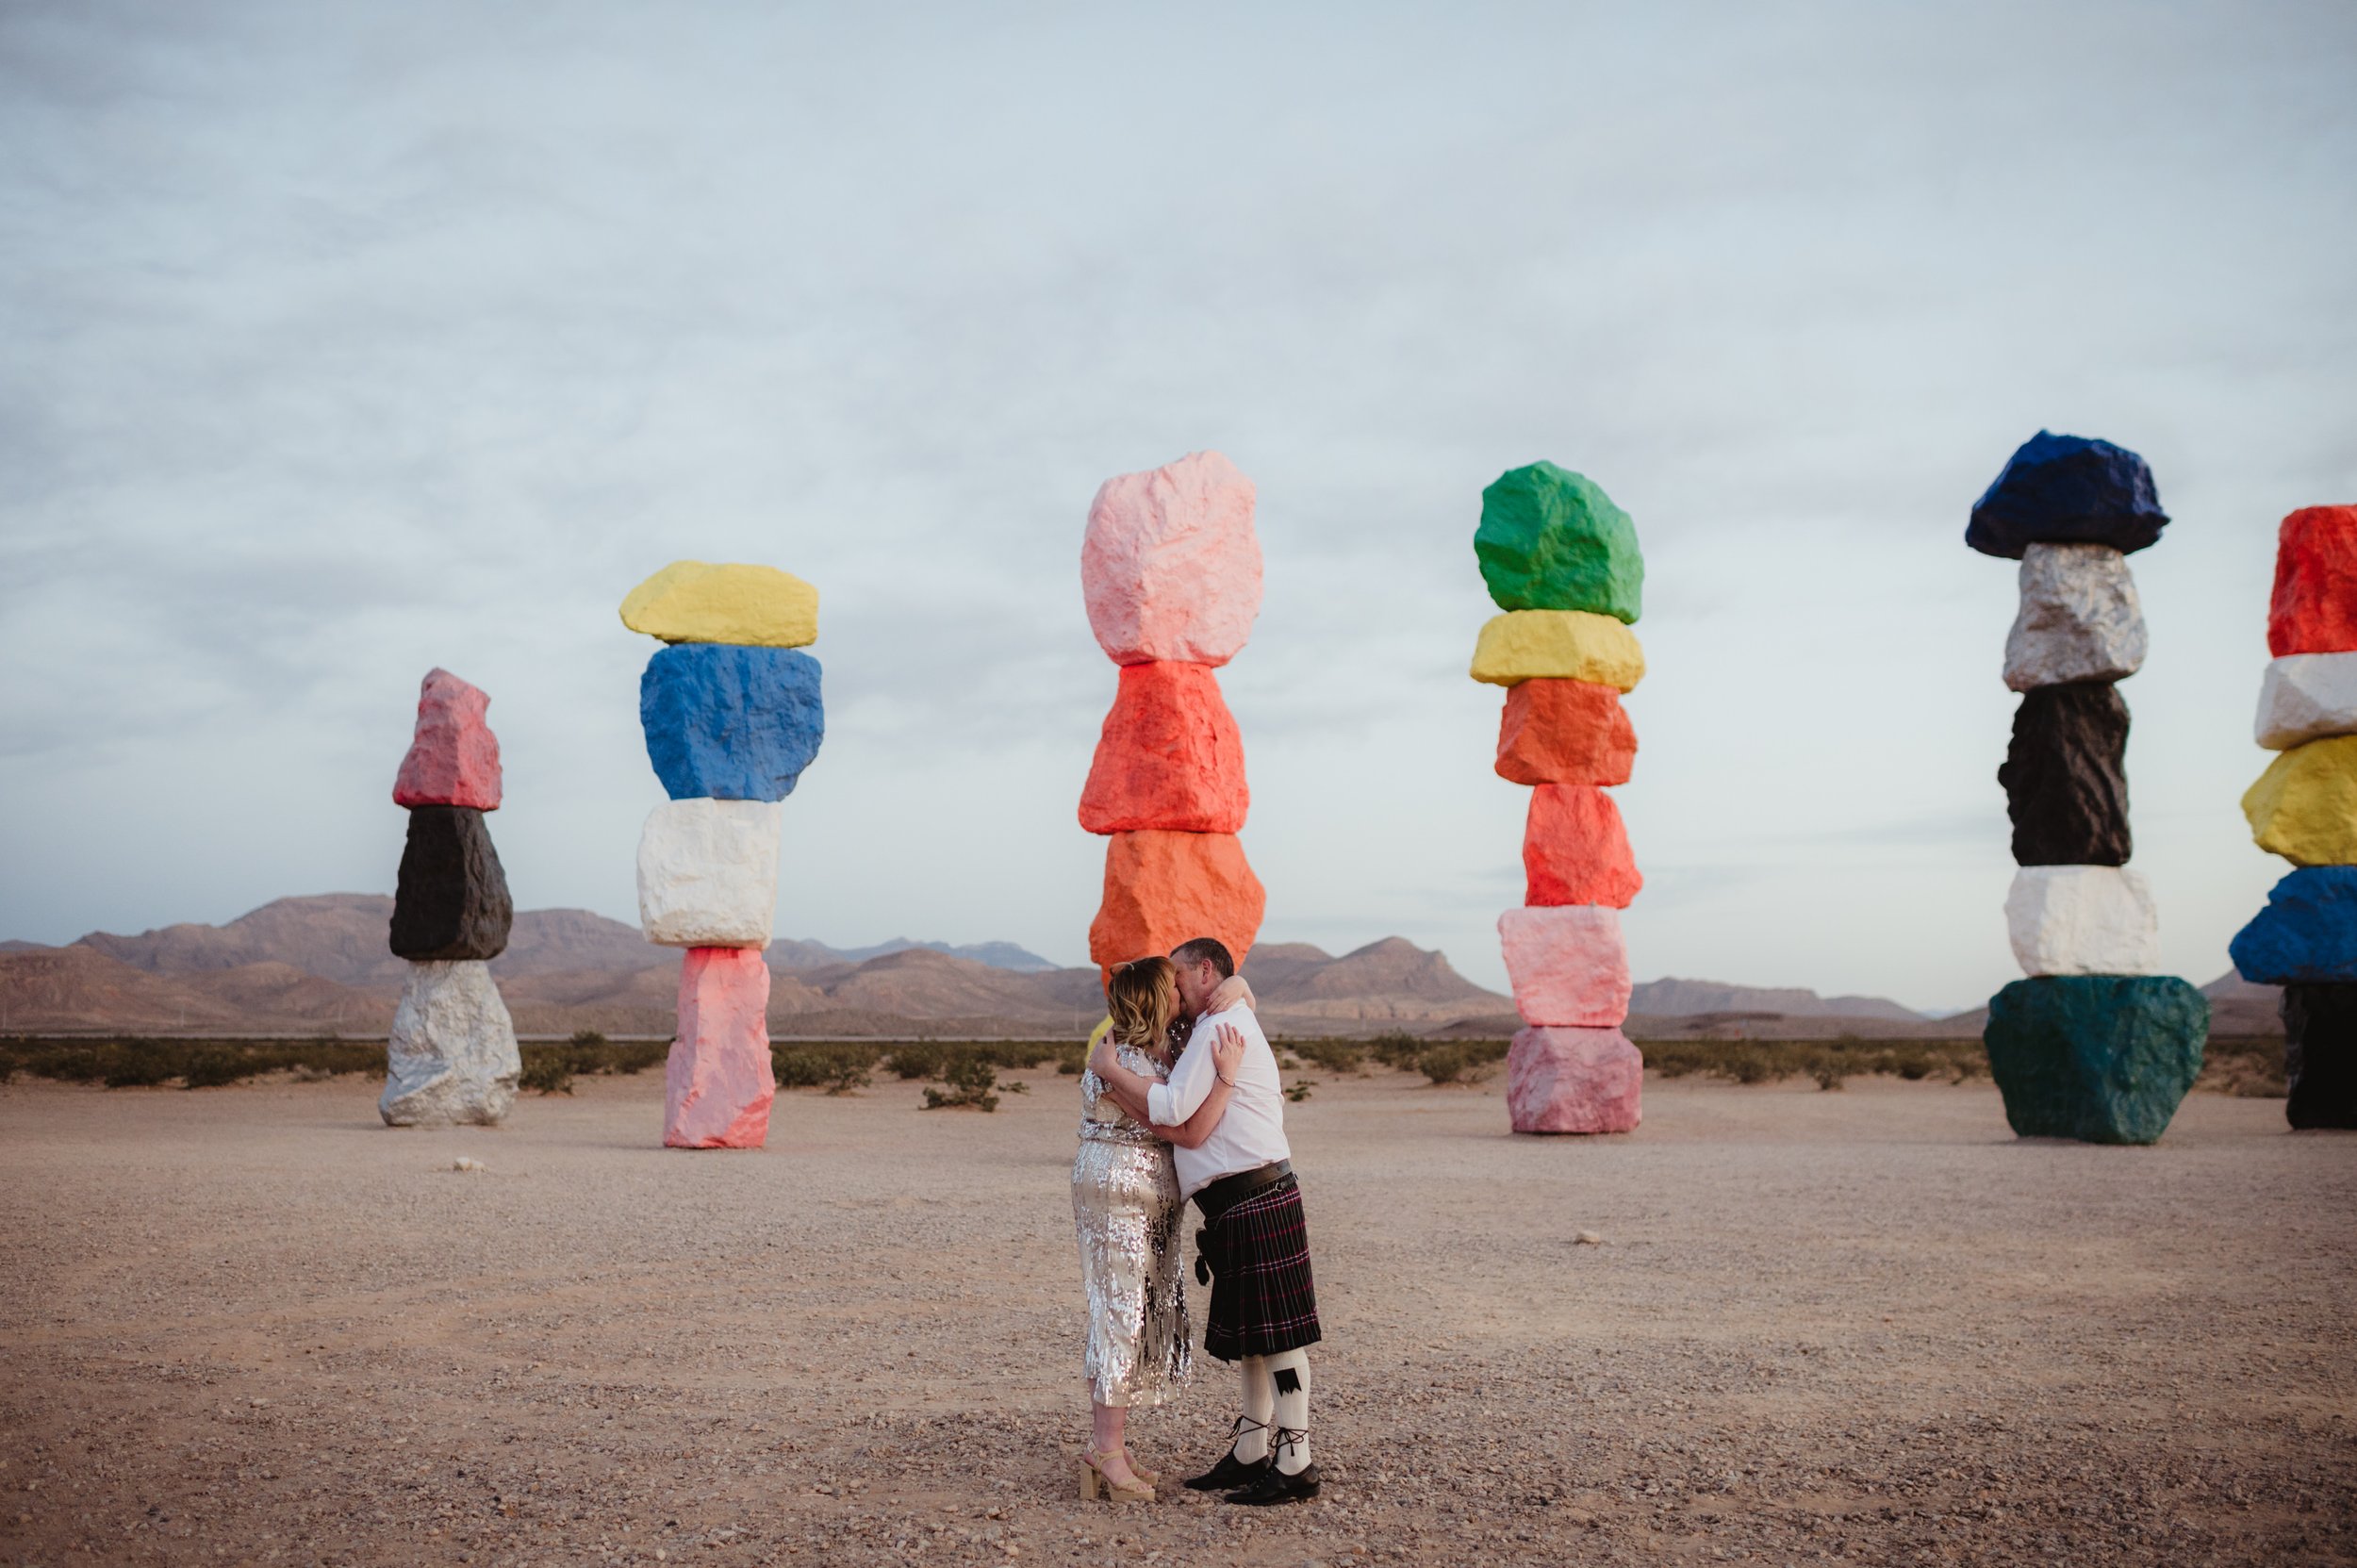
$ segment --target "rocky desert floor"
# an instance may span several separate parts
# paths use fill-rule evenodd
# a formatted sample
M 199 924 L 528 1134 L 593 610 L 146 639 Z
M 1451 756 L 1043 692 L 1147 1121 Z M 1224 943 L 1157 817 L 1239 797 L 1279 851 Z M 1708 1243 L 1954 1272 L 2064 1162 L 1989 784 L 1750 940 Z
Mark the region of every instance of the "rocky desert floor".
M 582 1081 L 574 1098 L 526 1098 L 503 1130 L 386 1131 L 363 1081 L 107 1092 L 17 1081 L 0 1097 L 0 1561 L 14 1563 L 1246 1563 L 1478 1562 L 2264 1563 L 2357 1560 L 2357 1135 L 2287 1133 L 2280 1102 L 2197 1095 L 2154 1149 L 2016 1142 L 1988 1086 L 1854 1081 L 1846 1090 L 1655 1081 L 1640 1132 L 1601 1141 L 1510 1138 L 1496 1085 L 1436 1089 L 1401 1074 L 1322 1081 L 1292 1116 L 1329 1336 L 1315 1360 L 1321 1502 L 1255 1512 L 1189 1494 L 1125 1510 L 1077 1502 L 1071 1461 L 1085 1432 L 1077 1278 L 1065 1187 L 1076 1083 L 1042 1071 L 995 1114 L 918 1112 L 916 1085 L 782 1096 L 766 1152 L 687 1154 L 659 1148 L 660 1075 Z M 1136 1419 L 1140 1458 L 1180 1474 L 1216 1453 L 1230 1409 L 1225 1369 L 1206 1362 L 1181 1403 Z

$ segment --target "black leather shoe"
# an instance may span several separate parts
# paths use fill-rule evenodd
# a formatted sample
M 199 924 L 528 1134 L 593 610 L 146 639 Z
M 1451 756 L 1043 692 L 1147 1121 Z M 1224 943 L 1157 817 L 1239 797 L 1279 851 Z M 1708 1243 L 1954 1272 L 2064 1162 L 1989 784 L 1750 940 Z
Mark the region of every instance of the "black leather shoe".
M 1312 1462 L 1296 1474 L 1288 1475 L 1269 1465 L 1260 1478 L 1250 1485 L 1226 1494 L 1225 1502 L 1248 1506 L 1267 1506 L 1309 1500 L 1319 1495 L 1320 1483 L 1316 1465 Z
M 1226 1492 L 1257 1483 L 1271 1467 L 1268 1458 L 1248 1463 L 1237 1460 L 1232 1449 L 1222 1457 L 1209 1472 L 1184 1481 L 1183 1485 L 1191 1490 Z

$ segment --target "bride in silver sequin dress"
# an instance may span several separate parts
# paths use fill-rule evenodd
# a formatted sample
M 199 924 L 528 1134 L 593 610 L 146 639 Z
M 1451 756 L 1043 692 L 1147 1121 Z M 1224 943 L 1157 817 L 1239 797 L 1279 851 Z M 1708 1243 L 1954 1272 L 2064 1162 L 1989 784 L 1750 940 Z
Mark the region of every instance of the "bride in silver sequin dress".
M 1089 1311 L 1085 1365 L 1092 1395 L 1093 1443 L 1081 1464 L 1082 1496 L 1093 1496 L 1100 1483 L 1120 1500 L 1151 1500 L 1151 1474 L 1137 1471 L 1125 1447 L 1126 1417 L 1130 1407 L 1160 1405 L 1171 1397 L 1189 1372 L 1192 1353 L 1179 1254 L 1182 1205 L 1169 1145 L 1200 1140 L 1217 1121 L 1231 1090 L 1223 1083 L 1185 1128 L 1156 1129 L 1129 1117 L 1093 1071 L 1082 1073 L 1080 1145 L 1072 1171 L 1072 1198 Z M 1159 956 L 1119 966 L 1109 982 L 1110 1030 L 1121 1065 L 1157 1081 L 1165 1080 L 1180 1044 L 1173 1034 L 1179 1005 L 1171 965 Z M 1232 1061 L 1218 1076 L 1232 1080 Z

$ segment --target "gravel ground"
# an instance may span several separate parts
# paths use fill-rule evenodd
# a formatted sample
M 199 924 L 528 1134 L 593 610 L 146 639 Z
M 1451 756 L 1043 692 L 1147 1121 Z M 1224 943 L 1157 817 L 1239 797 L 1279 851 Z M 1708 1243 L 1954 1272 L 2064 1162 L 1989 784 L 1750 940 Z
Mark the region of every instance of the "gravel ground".
M 20 1081 L 0 1091 L 0 1554 L 4 1563 L 1203 1562 L 2258 1562 L 2357 1560 L 2357 1136 L 2286 1133 L 2280 1102 L 2199 1095 L 2149 1151 L 2014 1142 L 1989 1087 L 1854 1080 L 1847 1090 L 1654 1081 L 1641 1131 L 1608 1141 L 1509 1138 L 1496 1085 L 1439 1090 L 1396 1074 L 1326 1080 L 1291 1110 L 1329 1336 L 1314 1358 L 1323 1501 L 1256 1512 L 1189 1494 L 1121 1510 L 1075 1501 L 1071 1461 L 1086 1431 L 1067 1193 L 1075 1082 L 1040 1072 L 997 1114 L 917 1113 L 915 1085 L 782 1097 L 767 1152 L 698 1155 L 659 1149 L 660 1076 L 583 1081 L 574 1098 L 526 1098 L 504 1130 L 385 1131 L 362 1081 L 114 1092 Z M 1141 1459 L 1181 1474 L 1215 1454 L 1230 1408 L 1225 1369 L 1207 1362 L 1181 1404 L 1137 1419 Z

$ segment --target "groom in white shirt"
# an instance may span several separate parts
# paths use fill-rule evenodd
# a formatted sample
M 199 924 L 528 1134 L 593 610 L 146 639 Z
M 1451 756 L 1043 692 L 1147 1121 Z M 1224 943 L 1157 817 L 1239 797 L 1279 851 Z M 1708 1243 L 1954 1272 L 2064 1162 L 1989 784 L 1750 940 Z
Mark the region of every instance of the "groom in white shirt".
M 1213 938 L 1196 938 L 1171 952 L 1181 1003 L 1193 1021 L 1188 1043 L 1163 1084 L 1127 1073 L 1102 1046 L 1090 1066 L 1126 1099 L 1142 1097 L 1154 1124 L 1183 1127 L 1219 1081 L 1211 1045 L 1221 1028 L 1233 1029 L 1246 1043 L 1228 1105 L 1208 1137 L 1195 1147 L 1175 1143 L 1172 1156 L 1183 1197 L 1195 1200 L 1205 1221 L 1196 1235 L 1198 1281 L 1211 1286 L 1204 1341 L 1206 1354 L 1240 1364 L 1244 1406 L 1231 1429 L 1231 1447 L 1210 1471 L 1184 1483 L 1192 1489 L 1223 1491 L 1228 1501 L 1261 1506 L 1314 1498 L 1321 1486 L 1308 1442 L 1310 1378 L 1306 1347 L 1321 1338 L 1301 1200 L 1283 1128 L 1283 1088 L 1275 1056 L 1248 1005 L 1206 1014 L 1213 994 L 1235 971 L 1229 949 Z

